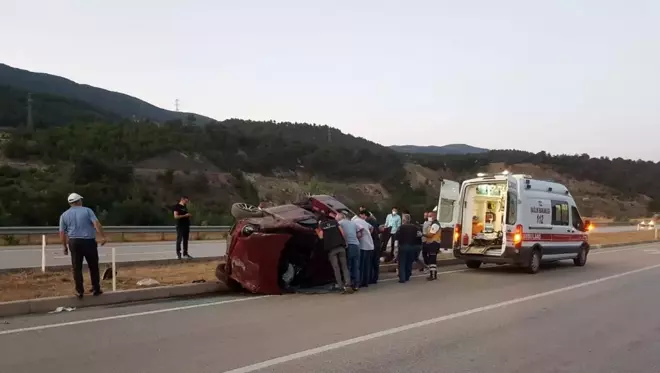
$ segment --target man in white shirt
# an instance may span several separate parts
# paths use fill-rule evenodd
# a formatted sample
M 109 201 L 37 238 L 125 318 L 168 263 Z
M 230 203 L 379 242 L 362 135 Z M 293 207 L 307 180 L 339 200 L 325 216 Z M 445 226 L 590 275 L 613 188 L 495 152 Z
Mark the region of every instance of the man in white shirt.
M 368 211 L 361 211 L 359 215 L 353 217 L 353 220 L 358 228 L 358 237 L 360 244 L 360 281 L 359 286 L 367 288 L 372 276 L 372 256 L 374 252 L 374 244 L 371 233 L 373 226 L 364 219 L 368 216 Z

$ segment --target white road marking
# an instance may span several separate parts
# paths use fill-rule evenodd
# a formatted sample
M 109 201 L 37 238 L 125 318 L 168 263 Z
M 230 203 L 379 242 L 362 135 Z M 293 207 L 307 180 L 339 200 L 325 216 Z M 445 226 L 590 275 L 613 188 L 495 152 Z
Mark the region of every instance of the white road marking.
M 43 325 L 37 326 L 0 331 L 0 336 L 5 335 L 23 333 L 21 332 L 37 331 L 61 327 L 84 324 L 121 319 L 157 314 L 191 309 L 214 306 L 266 298 L 272 295 L 265 295 L 263 296 L 253 296 L 242 298 L 221 301 L 197 304 L 185 306 L 161 309 L 136 313 L 132 313 L 105 317 L 80 320 L 68 322 Z
M 500 308 L 577 289 L 601 283 L 607 281 L 650 270 L 660 268 L 660 264 L 650 266 L 592 280 L 553 290 L 535 294 L 468 310 L 397 327 L 326 345 L 283 356 L 258 363 L 226 371 L 224 373 L 247 373 L 256 371 L 300 359 L 364 342 L 383 337 L 439 323 L 482 312 Z

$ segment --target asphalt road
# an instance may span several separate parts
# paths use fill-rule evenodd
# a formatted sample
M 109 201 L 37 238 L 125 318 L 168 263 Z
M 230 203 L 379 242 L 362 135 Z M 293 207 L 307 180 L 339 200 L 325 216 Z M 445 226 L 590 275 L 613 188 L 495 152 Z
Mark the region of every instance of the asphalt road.
M 534 373 L 555 372 L 601 373 L 606 372 L 647 373 L 660 371 L 660 286 L 660 244 L 593 251 L 586 267 L 577 268 L 570 263 L 549 266 L 535 276 L 507 267 L 488 267 L 478 270 L 467 270 L 461 266 L 447 269 L 436 282 L 430 283 L 419 277 L 406 284 L 388 281 L 350 295 L 331 294 L 270 296 L 266 297 L 236 295 L 78 310 L 74 312 L 12 318 L 0 322 L 0 372 L 24 373 L 65 372 L 217 373 L 278 372 L 444 372 Z
M 100 248 L 101 262 L 111 262 L 111 247 L 116 247 L 117 262 L 132 262 L 175 258 L 175 242 L 159 242 L 157 243 L 110 243 Z M 41 267 L 41 246 L 17 246 L 0 248 L 0 269 Z M 226 251 L 226 243 L 222 241 L 191 241 L 189 249 L 191 255 L 195 257 L 211 257 L 224 255 Z M 46 259 L 47 266 L 62 265 L 70 265 L 70 258 L 62 255 L 61 245 L 49 245 L 46 250 L 47 254 Z M 596 232 L 623 232 L 636 230 L 636 226 L 620 226 L 616 227 L 596 227 Z
M 99 248 L 100 262 L 111 262 L 111 248 L 116 247 L 116 262 L 125 262 L 144 261 L 162 259 L 176 259 L 175 242 L 159 242 L 157 243 L 109 243 Z M 37 267 L 41 267 L 41 246 L 17 246 L 0 248 L 0 269 Z M 224 255 L 226 251 L 226 241 L 190 241 L 189 246 L 189 253 L 194 257 L 211 257 Z M 71 265 L 70 257 L 63 255 L 61 245 L 48 245 L 46 249 L 46 266 Z

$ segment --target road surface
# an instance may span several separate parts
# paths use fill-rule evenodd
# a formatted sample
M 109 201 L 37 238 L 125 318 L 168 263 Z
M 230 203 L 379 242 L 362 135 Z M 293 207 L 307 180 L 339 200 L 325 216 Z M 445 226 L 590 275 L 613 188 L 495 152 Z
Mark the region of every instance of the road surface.
M 160 242 L 156 243 L 109 243 L 99 248 L 100 262 L 111 262 L 111 247 L 116 247 L 116 261 L 124 262 L 144 261 L 162 259 L 176 259 L 175 242 Z M 41 246 L 15 246 L 13 247 L 0 247 L 0 269 L 37 267 L 41 267 Z M 189 246 L 189 253 L 195 257 L 211 257 L 224 255 L 226 251 L 226 241 L 190 241 Z M 46 260 L 47 266 L 70 265 L 70 257 L 62 255 L 62 245 L 48 245 L 46 249 Z
M 74 312 L 10 318 L 0 322 L 0 372 L 22 373 L 63 372 L 219 373 L 277 372 L 286 373 L 330 372 L 443 372 L 535 373 L 564 372 L 596 373 L 609 372 L 643 373 L 658 372 L 660 367 L 660 286 L 660 244 L 592 251 L 587 266 L 579 268 L 569 263 L 547 267 L 536 275 L 526 274 L 509 267 L 486 267 L 479 270 L 467 270 L 461 266 L 447 269 L 436 282 L 430 283 L 419 277 L 406 284 L 388 281 L 350 295 L 333 294 L 272 296 L 268 297 L 235 295 L 78 310 Z

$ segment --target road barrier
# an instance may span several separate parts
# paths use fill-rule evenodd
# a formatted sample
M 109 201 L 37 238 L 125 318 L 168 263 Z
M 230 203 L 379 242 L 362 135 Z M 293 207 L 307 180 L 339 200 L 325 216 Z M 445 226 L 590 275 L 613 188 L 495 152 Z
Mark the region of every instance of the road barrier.
M 176 226 L 104 226 L 104 231 L 108 233 L 176 233 Z M 32 235 L 55 234 L 59 233 L 59 228 L 56 226 L 43 226 L 39 227 L 0 227 L 0 235 Z M 231 226 L 190 226 L 190 232 L 229 232 Z

